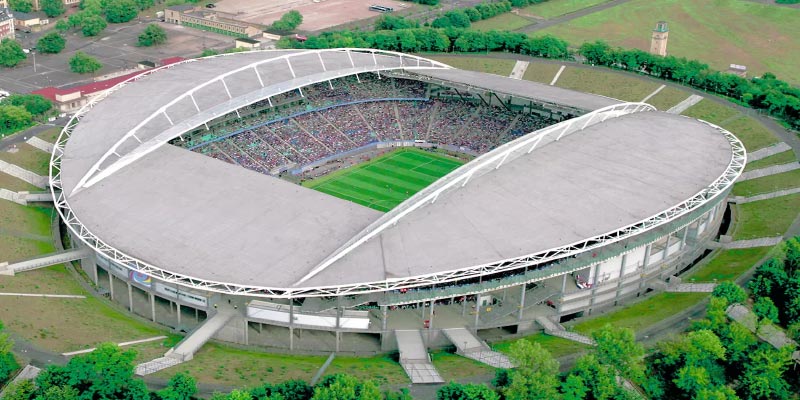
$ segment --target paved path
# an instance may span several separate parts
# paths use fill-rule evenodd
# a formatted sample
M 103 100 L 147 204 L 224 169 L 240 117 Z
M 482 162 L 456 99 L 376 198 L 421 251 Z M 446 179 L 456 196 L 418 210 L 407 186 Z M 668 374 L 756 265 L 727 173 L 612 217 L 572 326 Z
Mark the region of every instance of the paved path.
M 722 247 L 726 249 L 739 249 L 759 247 L 772 246 L 779 244 L 783 239 L 782 235 L 777 237 L 757 238 L 758 239 L 741 240 L 723 244 Z
M 763 177 L 782 173 L 792 171 L 800 168 L 800 163 L 795 161 L 789 163 L 777 165 L 770 166 L 765 168 L 756 169 L 742 173 L 738 181 L 740 182 Z
M 551 86 L 555 85 L 560 77 L 560 76 L 565 69 L 567 67 L 564 65 L 562 65 L 553 78 L 550 83 Z
M 789 195 L 800 193 L 800 188 L 791 188 L 793 189 L 788 189 L 749 197 L 737 199 L 736 204 L 744 204 L 752 202 L 770 199 L 784 196 Z
M 559 337 L 580 343 L 590 345 L 595 345 L 595 342 L 591 338 L 577 333 L 568 331 L 559 323 L 545 316 L 540 316 L 535 319 L 544 329 L 545 333 L 549 335 Z
M 48 182 L 48 178 L 24 169 L 16 165 L 0 160 L 0 171 L 29 183 L 40 188 L 45 188 Z
M 167 338 L 166 336 L 158 336 L 154 337 L 143 339 L 126 342 L 116 344 L 120 347 L 124 347 L 132 345 L 150 342 L 154 341 L 163 340 Z M 76 355 L 90 353 L 97 349 L 95 348 L 91 348 L 87 349 L 70 352 L 62 353 L 63 356 L 67 357 Z
M 676 114 L 680 114 L 690 107 L 700 102 L 703 98 L 701 95 L 692 94 L 686 99 L 666 111 L 667 113 Z
M 793 149 L 784 142 L 780 142 L 780 143 L 764 148 L 758 150 L 747 154 L 748 163 L 749 162 L 755 161 L 777 154 Z
M 65 263 L 84 258 L 92 253 L 91 249 L 86 247 L 84 248 L 62 251 L 39 256 L 26 260 L 4 265 L 0 264 L 0 273 L 8 272 L 12 275 L 18 273 L 37 269 L 59 264 Z
M 640 101 L 643 103 L 645 103 L 650 99 L 657 94 L 667 86 L 664 84 L 663 84 L 660 86 L 647 96 Z
M 25 142 L 32 146 L 47 153 L 52 153 L 54 145 L 35 136 L 32 136 Z
M 26 297 L 30 297 L 53 298 L 63 298 L 80 299 L 84 299 L 87 297 L 83 295 L 69 295 L 47 294 L 41 294 L 19 293 L 0 293 L 0 296 L 7 296 Z
M 526 61 L 517 60 L 513 69 L 509 77 L 513 79 L 517 79 L 519 80 L 523 79 L 523 77 L 530 63 Z
M 668 288 L 666 292 L 688 292 L 709 293 L 713 292 L 714 288 L 716 287 L 716 283 L 682 283 L 676 286 Z
M 420 330 L 396 330 L 395 333 L 400 355 L 400 363 L 413 383 L 443 383 L 444 381 L 431 362 L 421 335 Z
M 444 335 L 457 347 L 457 354 L 497 368 L 513 368 L 512 362 L 503 354 L 492 350 L 485 342 L 474 335 L 465 328 L 452 328 L 443 330 Z
M 517 31 L 528 33 L 537 31 L 582 17 L 591 14 L 629 2 L 630 0 L 614 0 L 594 6 L 586 8 L 538 23 L 518 29 Z

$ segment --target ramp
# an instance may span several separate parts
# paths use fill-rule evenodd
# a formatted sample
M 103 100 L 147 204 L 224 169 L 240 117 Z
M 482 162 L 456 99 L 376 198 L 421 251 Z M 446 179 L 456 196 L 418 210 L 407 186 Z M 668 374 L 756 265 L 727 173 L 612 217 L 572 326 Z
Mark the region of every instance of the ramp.
M 692 94 L 686 99 L 666 111 L 667 113 L 676 114 L 681 114 L 690 107 L 696 104 L 701 101 L 703 97 L 698 95 Z
M 427 349 L 422 339 L 420 330 L 396 330 L 395 335 L 400 353 L 400 362 L 409 377 L 413 383 L 443 383 L 444 381 L 439 374 L 431 362 Z
M 32 172 L 10 163 L 0 160 L 0 171 L 29 183 L 40 188 L 44 188 L 48 186 L 48 177 L 41 176 Z
M 4 266 L 0 263 L 0 274 L 9 275 L 13 275 L 17 273 L 46 267 L 81 259 L 90 255 L 92 250 L 86 248 L 77 249 L 62 251 L 10 264 Z
M 198 350 L 220 330 L 236 313 L 233 309 L 221 309 L 196 329 L 188 336 L 183 339 L 174 349 L 171 355 L 176 357 L 183 362 L 191 360 L 195 352 Z
M 556 322 L 545 316 L 542 316 L 535 319 L 544 329 L 545 333 L 549 335 L 558 337 L 584 344 L 594 346 L 595 342 L 590 338 L 580 334 L 573 332 L 566 331 L 560 323 Z
M 169 356 L 165 356 L 140 364 L 135 367 L 135 374 L 141 376 L 148 375 L 179 364 L 183 362 L 176 358 Z
M 497 368 L 513 368 L 513 363 L 504 354 L 491 350 L 489 346 L 465 328 L 443 329 L 445 336 L 457 347 L 457 354 Z

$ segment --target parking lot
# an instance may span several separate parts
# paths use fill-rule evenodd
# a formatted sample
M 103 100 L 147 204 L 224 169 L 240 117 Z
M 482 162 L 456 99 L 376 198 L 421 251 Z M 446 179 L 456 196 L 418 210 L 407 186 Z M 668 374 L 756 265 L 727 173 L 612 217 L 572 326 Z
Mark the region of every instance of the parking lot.
M 136 68 L 138 62 L 144 60 L 157 62 L 162 59 L 175 56 L 192 57 L 199 55 L 206 48 L 222 49 L 233 47 L 232 37 L 176 25 L 156 22 L 167 31 L 168 41 L 165 45 L 150 47 L 136 47 L 138 36 L 151 21 L 135 21 L 123 24 L 110 24 L 108 28 L 97 37 L 83 37 L 80 32 L 67 32 L 67 47 L 59 54 L 36 54 L 34 67 L 34 56 L 30 53 L 27 60 L 12 69 L 0 68 L 0 90 L 23 93 L 49 86 L 63 86 L 89 82 L 97 78 L 124 70 Z M 69 71 L 68 60 L 77 51 L 82 51 L 98 59 L 105 66 L 93 75 L 83 74 L 76 74 Z M 50 30 L 31 34 L 19 33 L 17 38 L 25 48 L 34 47 L 39 37 Z M 52 26 L 56 21 L 50 21 Z

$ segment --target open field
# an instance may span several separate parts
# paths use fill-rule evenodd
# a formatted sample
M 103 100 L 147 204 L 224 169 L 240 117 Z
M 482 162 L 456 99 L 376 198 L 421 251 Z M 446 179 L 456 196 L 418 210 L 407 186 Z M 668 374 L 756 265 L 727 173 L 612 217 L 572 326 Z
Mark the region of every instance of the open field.
M 11 163 L 35 173 L 44 176 L 48 175 L 49 169 L 50 154 L 47 153 L 26 143 L 21 143 L 11 147 L 7 148 L 3 151 L 0 151 L 0 160 Z
M 738 196 L 743 196 L 747 197 L 790 188 L 800 187 L 800 170 L 795 170 L 786 172 L 749 180 L 736 183 L 732 191 L 733 195 Z
M 631 328 L 635 331 L 654 324 L 672 315 L 693 305 L 709 295 L 706 293 L 660 293 L 637 303 L 614 310 L 609 313 L 589 319 L 574 326 L 574 331 L 588 335 L 607 324 L 617 327 Z
M 556 86 L 605 96 L 621 100 L 638 102 L 658 88 L 660 85 L 656 83 L 634 78 L 636 77 L 592 69 L 568 67 L 563 71 L 556 84 Z
M 748 171 L 767 167 L 775 165 L 779 165 L 788 163 L 792 162 L 796 162 L 796 158 L 793 151 L 787 149 L 787 151 L 780 153 L 758 160 L 752 162 L 748 162 L 745 168 L 745 171 Z
M 757 76 L 769 71 L 781 78 L 796 84 L 800 82 L 800 50 L 800 10 L 773 6 L 749 1 L 733 0 L 701 1 L 693 0 L 635 0 L 538 31 L 535 35 L 551 34 L 564 39 L 577 46 L 584 42 L 601 39 L 618 46 L 649 50 L 651 32 L 658 20 L 668 21 L 670 30 L 668 54 L 700 60 L 719 70 L 726 70 L 731 63 L 746 65 L 750 76 Z
M 737 205 L 737 219 L 733 236 L 734 240 L 741 240 L 765 237 L 772 237 L 784 234 L 798 215 L 800 208 L 800 194 L 794 194 L 771 199 Z
M 478 57 L 457 57 L 442 55 L 432 55 L 427 57 L 445 63 L 455 68 L 484 72 L 508 77 L 512 71 L 515 64 L 515 60 L 503 59 L 498 59 Z
M 733 133 L 743 142 L 748 151 L 754 151 L 777 143 L 781 140 L 771 132 L 762 124 L 756 120 L 750 117 L 742 115 L 742 116 L 731 121 L 723 124 L 721 126 Z
M 2 172 L 0 172 L 0 188 L 7 189 L 13 191 L 38 191 L 43 190 L 24 181 L 12 176 Z
M 468 358 L 444 351 L 436 351 L 431 353 L 431 361 L 445 381 L 457 380 L 484 375 L 491 375 L 495 373 L 495 368 Z
M 741 114 L 734 109 L 734 108 L 723 105 L 708 99 L 704 99 L 685 110 L 682 114 L 691 117 L 704 120 L 718 125 L 724 122 L 738 119 Z
M 9 261 L 17 261 L 54 250 L 50 230 L 50 225 L 54 209 L 47 207 L 28 207 L 4 200 L 0 200 L 0 262 Z
M 722 250 L 715 254 L 711 260 L 698 268 L 689 275 L 683 278 L 683 282 L 706 282 L 730 280 L 734 280 L 743 273 L 751 268 L 773 248 L 771 247 L 757 247 L 759 248 L 736 249 Z
M 549 84 L 561 66 L 557 64 L 543 63 L 531 62 L 525 72 L 523 79 L 542 83 Z
M 286 355 L 262 353 L 250 350 L 243 350 L 226 347 L 215 343 L 207 343 L 195 356 L 193 360 L 155 374 L 156 377 L 168 379 L 178 372 L 187 372 L 203 383 L 233 386 L 253 385 L 265 382 L 276 383 L 291 379 L 310 380 L 328 357 L 318 356 Z M 381 356 L 369 358 L 337 357 L 324 374 L 347 373 L 365 379 L 372 379 L 381 384 L 386 383 L 390 384 L 407 383 L 408 379 L 399 363 Z
M 611 0 L 552 0 L 541 3 L 532 5 L 525 8 L 522 10 L 526 13 L 538 16 L 547 19 L 559 16 L 610 1 Z
M 691 93 L 668 86 L 667 86 L 658 93 L 647 101 L 648 104 L 655 106 L 658 110 L 665 111 L 681 102 L 690 96 Z
M 388 211 L 431 183 L 460 166 L 462 162 L 452 158 L 416 149 L 401 149 L 383 155 L 363 164 L 336 172 L 320 178 L 304 182 L 304 186 L 381 211 Z
M 507 30 L 509 31 L 518 29 L 530 25 L 532 21 L 520 16 L 510 13 L 506 13 L 484 20 L 473 22 L 468 30 L 484 31 L 497 30 Z
M 523 338 L 494 343 L 491 348 L 509 355 L 511 345 L 517 341 L 524 340 L 534 343 L 539 343 L 545 349 L 546 349 L 556 358 L 583 351 L 590 348 L 589 346 L 562 338 L 541 333 L 537 333 Z
M 55 143 L 63 128 L 64 127 L 53 127 L 53 128 L 45 130 L 36 135 L 37 137 L 50 143 Z

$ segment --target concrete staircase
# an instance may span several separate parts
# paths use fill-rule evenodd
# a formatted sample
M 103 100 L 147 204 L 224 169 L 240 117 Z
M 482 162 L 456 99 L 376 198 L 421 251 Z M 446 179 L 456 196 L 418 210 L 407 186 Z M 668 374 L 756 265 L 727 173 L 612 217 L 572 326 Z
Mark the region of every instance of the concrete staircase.
M 558 337 L 584 344 L 594 346 L 595 342 L 590 338 L 580 334 L 573 332 L 566 331 L 564 327 L 560 323 L 556 322 L 545 316 L 540 316 L 535 319 L 544 329 L 545 333 L 549 335 Z
M 420 330 L 396 330 L 395 335 L 400 353 L 400 363 L 413 383 L 421 383 L 425 384 L 434 383 L 443 383 L 444 381 L 432 363 L 426 347 L 423 342 Z
M 796 169 L 800 169 L 800 164 L 796 161 L 794 162 L 786 163 L 753 170 L 742 173 L 738 180 L 739 181 L 745 181 L 749 180 L 796 170 Z
M 42 176 L 39 175 L 13 164 L 0 160 L 0 171 L 29 183 L 40 188 L 44 188 L 48 186 L 48 177 Z
M 152 360 L 138 365 L 135 368 L 135 374 L 140 376 L 144 376 L 155 373 L 164 369 L 180 364 L 182 361 L 179 359 L 170 355 Z
M 444 334 L 457 348 L 457 354 L 497 368 L 513 368 L 513 364 L 508 357 L 501 353 L 492 350 L 486 343 L 475 336 L 468 330 L 464 328 L 453 328 L 443 330 Z
M 47 153 L 52 153 L 53 149 L 54 149 L 54 145 L 50 143 L 35 136 L 34 135 L 25 142 L 34 147 Z
M 758 150 L 747 154 L 748 162 L 759 160 L 776 154 L 778 154 L 792 149 L 787 143 L 781 142 L 780 143 L 764 148 Z

